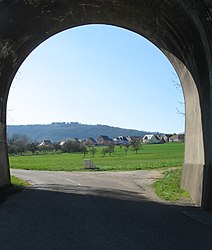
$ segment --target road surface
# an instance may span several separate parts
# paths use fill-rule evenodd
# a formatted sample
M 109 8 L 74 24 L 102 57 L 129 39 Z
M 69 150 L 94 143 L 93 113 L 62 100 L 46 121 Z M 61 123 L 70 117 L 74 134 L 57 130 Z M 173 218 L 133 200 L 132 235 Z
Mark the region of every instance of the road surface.
M 12 174 L 31 181 L 32 186 L 28 189 L 13 196 L 0 206 L 0 250 L 20 250 L 35 250 L 39 249 L 48 250 L 60 249 L 87 250 L 153 250 L 176 250 L 207 250 L 212 249 L 212 228 L 206 224 L 184 213 L 190 207 L 172 205 L 161 202 L 154 196 L 149 185 L 161 174 L 156 171 L 139 171 L 111 173 L 95 172 L 77 173 L 12 170 Z

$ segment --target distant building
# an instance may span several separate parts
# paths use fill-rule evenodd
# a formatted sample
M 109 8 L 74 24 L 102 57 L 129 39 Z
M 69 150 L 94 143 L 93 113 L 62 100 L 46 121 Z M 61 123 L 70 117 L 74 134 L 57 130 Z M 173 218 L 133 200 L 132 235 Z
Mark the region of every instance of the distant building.
M 69 138 L 63 141 L 61 141 L 59 145 L 62 146 L 67 142 L 70 141 L 74 142 L 78 142 L 82 141 L 77 138 Z
M 130 136 L 126 136 L 127 139 L 130 145 L 131 141 L 132 143 L 132 138 Z
M 132 141 L 138 141 L 142 142 L 143 137 L 139 136 L 126 136 L 127 139 L 130 144 Z
M 107 146 L 112 144 L 113 142 L 113 140 L 109 138 L 109 137 L 104 135 L 100 135 L 97 140 L 98 145 L 102 145 Z
M 143 143 L 148 144 L 157 144 L 161 143 L 161 141 L 159 137 L 155 134 L 148 134 L 144 136 L 143 139 Z
M 127 137 L 123 136 L 119 136 L 115 138 L 114 137 L 113 141 L 115 145 L 129 145 L 129 141 L 128 141 Z
M 97 142 L 94 138 L 90 137 L 84 142 L 84 145 L 91 146 L 96 146 L 97 144 Z
M 163 143 L 169 142 L 169 138 L 168 135 L 164 134 L 157 134 L 157 136 L 160 140 L 162 144 Z
M 48 146 L 52 146 L 53 145 L 50 140 L 44 140 L 37 146 L 39 147 Z
M 185 136 L 184 134 L 175 134 L 173 135 L 169 138 L 169 142 L 184 142 Z

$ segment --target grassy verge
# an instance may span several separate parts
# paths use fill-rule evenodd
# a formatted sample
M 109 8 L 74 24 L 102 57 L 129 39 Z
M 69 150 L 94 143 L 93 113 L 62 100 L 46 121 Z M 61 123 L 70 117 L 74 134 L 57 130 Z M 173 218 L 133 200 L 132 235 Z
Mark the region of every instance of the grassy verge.
M 153 187 L 157 195 L 161 198 L 168 201 L 178 201 L 180 200 L 189 199 L 189 196 L 187 192 L 183 191 L 180 187 L 181 169 L 176 169 L 174 170 L 165 171 L 164 173 L 164 177 L 153 184 Z
M 29 182 L 26 181 L 15 176 L 11 176 L 11 185 L 17 187 L 22 187 L 29 186 Z
M 1 204 L 5 201 L 11 196 L 16 193 L 20 192 L 23 189 L 21 188 L 29 185 L 29 183 L 28 182 L 14 176 L 11 176 L 11 186 L 7 186 L 7 187 L 0 188 L 0 204 Z

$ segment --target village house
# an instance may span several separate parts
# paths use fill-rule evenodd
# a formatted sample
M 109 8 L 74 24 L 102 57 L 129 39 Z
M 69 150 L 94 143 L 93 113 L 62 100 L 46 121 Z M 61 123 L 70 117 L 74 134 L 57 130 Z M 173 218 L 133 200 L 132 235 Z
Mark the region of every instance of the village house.
M 128 140 L 129 144 L 133 141 L 132 140 L 131 136 L 126 136 L 127 140 Z
M 155 134 L 148 134 L 144 136 L 143 139 L 143 143 L 146 144 L 157 144 L 161 143 L 161 141 L 159 137 Z
M 184 139 L 185 135 L 183 134 L 175 134 L 169 138 L 169 142 L 184 142 Z
M 48 146 L 52 146 L 52 144 L 50 140 L 44 140 L 37 146 L 39 147 Z
M 107 146 L 112 144 L 113 142 L 113 140 L 109 138 L 109 137 L 104 135 L 100 135 L 97 140 L 98 145 L 102 145 Z
M 114 137 L 113 141 L 115 145 L 129 145 L 129 141 L 128 141 L 127 137 L 123 136 L 119 136 L 115 138 Z
M 85 141 L 84 145 L 89 146 L 96 146 L 97 144 L 96 140 L 94 138 L 90 137 Z
M 133 142 L 134 141 L 140 141 L 142 144 L 143 140 L 143 137 L 139 136 L 128 136 L 126 137 L 129 142 L 129 144 Z
M 38 148 L 45 151 L 46 150 L 52 150 L 54 147 L 51 141 L 49 140 L 43 140 L 39 145 L 38 143 Z
M 80 142 L 83 141 L 78 139 L 78 138 L 69 138 L 65 140 L 60 142 L 59 146 L 60 144 L 60 146 L 64 146 L 64 144 L 68 141 L 76 142 Z
M 169 142 L 169 137 L 165 134 L 157 134 L 157 136 L 160 140 L 162 144 L 163 143 Z

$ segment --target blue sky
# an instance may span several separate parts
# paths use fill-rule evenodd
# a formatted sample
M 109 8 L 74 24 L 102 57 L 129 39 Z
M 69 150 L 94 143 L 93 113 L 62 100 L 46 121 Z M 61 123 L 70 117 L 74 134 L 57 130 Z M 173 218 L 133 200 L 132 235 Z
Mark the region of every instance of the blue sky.
M 12 125 L 19 124 L 47 124 L 53 122 L 78 122 L 88 124 L 104 124 L 118 127 L 136 129 L 148 131 L 157 131 L 169 133 L 179 133 L 184 131 L 184 116 L 178 113 L 177 109 L 184 110 L 180 103 L 184 101 L 182 92 L 174 86 L 173 81 L 178 81 L 174 68 L 158 48 L 141 36 L 130 31 L 112 26 L 100 25 L 88 25 L 71 29 L 60 33 L 45 41 L 32 52 L 22 65 L 13 81 L 9 95 L 7 123 Z

